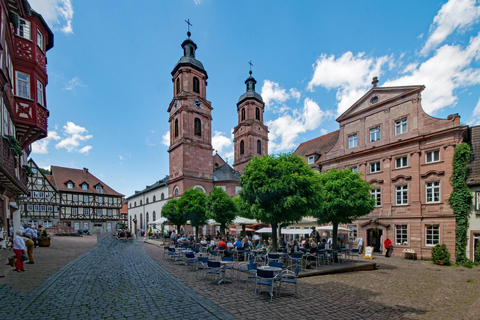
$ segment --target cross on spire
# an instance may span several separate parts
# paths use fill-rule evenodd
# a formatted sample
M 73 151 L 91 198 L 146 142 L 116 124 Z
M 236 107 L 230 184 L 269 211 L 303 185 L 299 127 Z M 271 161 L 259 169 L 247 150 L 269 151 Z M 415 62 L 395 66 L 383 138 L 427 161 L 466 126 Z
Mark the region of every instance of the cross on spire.
M 252 68 L 253 64 L 252 64 L 251 60 L 247 63 L 250 65 L 250 69 L 249 73 L 251 76 L 252 72 Z
M 189 36 L 191 35 L 190 30 L 190 26 L 193 26 L 190 22 L 188 18 L 187 20 L 184 21 L 188 24 L 187 25 L 188 30 L 187 35 Z

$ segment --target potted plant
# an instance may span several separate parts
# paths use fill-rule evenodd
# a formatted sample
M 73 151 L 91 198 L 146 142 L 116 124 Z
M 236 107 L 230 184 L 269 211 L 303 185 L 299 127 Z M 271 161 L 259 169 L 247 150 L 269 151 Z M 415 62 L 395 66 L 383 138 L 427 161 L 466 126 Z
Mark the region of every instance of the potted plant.
M 39 246 L 42 247 L 49 247 L 50 245 L 50 238 L 47 233 L 46 230 L 43 230 L 40 236 L 38 237 L 37 241 Z
M 153 235 L 152 227 L 151 226 L 149 227 L 148 236 L 150 237 L 154 236 Z
M 437 244 L 434 248 L 432 248 L 431 260 L 435 263 L 439 265 L 449 265 L 450 263 L 450 255 L 447 248 L 445 244 L 439 245 L 441 244 Z

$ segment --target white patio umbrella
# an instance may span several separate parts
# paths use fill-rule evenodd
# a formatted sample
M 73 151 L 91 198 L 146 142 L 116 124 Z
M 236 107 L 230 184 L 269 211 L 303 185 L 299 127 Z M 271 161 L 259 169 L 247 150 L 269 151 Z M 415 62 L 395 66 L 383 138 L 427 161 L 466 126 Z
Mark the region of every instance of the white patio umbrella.
M 251 224 L 258 223 L 258 221 L 253 219 L 251 219 L 240 217 L 236 217 L 232 222 L 232 224 Z
M 299 235 L 310 234 L 311 233 L 311 229 L 282 229 L 281 232 L 281 233 L 286 235 L 288 234 L 295 235 Z
M 268 227 L 263 227 L 265 228 L 262 228 L 258 230 L 255 231 L 255 233 L 272 233 L 272 228 Z
M 150 223 L 148 224 L 151 225 L 162 224 L 168 221 L 168 219 L 164 217 L 162 217 L 158 219 L 157 220 Z
M 206 224 L 209 225 L 219 225 L 221 224 L 212 219 L 208 219 Z
M 333 231 L 333 226 L 322 226 L 315 228 L 318 230 Z M 338 230 L 341 231 L 350 231 L 349 229 L 341 227 L 338 227 Z

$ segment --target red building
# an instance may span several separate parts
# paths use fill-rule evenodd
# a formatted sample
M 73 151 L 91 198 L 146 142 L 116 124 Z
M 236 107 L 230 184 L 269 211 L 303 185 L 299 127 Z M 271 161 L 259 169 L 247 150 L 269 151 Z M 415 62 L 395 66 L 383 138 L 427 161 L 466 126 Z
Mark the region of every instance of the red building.
M 374 187 L 370 192 L 376 200 L 376 208 L 368 215 L 359 219 L 350 225 L 349 240 L 355 241 L 362 237 L 364 245 L 373 246 L 378 252 L 388 237 L 393 243 L 393 256 L 402 256 L 402 250 L 414 249 L 418 258 L 429 258 L 433 246 L 438 243 L 445 243 L 453 258 L 455 254 L 455 234 L 456 220 L 448 201 L 452 188 L 449 180 L 451 176 L 454 149 L 462 140 L 467 127 L 460 124 L 460 118 L 457 113 L 445 119 L 434 118 L 424 112 L 421 105 L 421 96 L 424 86 L 376 87 L 378 81 L 374 77 L 373 88 L 341 115 L 337 119 L 339 130 L 301 144 L 294 153 L 306 158 L 310 166 L 324 172 L 334 168 L 352 168 Z
M 0 0 L 0 87 L 2 88 L 0 97 L 1 107 L 1 124 L 2 139 L 0 139 L 0 146 L 3 155 L 0 160 L 0 187 L 4 190 L 0 199 L 0 238 L 5 239 L 8 227 L 13 225 L 15 229 L 19 226 L 20 214 L 13 204 L 19 195 L 28 193 L 26 173 L 22 167 L 27 164 L 27 157 L 31 150 L 31 144 L 47 136 L 47 121 L 49 114 L 47 107 L 45 91 L 48 81 L 46 66 L 47 62 L 46 52 L 53 47 L 53 34 L 42 17 L 32 9 L 27 0 Z

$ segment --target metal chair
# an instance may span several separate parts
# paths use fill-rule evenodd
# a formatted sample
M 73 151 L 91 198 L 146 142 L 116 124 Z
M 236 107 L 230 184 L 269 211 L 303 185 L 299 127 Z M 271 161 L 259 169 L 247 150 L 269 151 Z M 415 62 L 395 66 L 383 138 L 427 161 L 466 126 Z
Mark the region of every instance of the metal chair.
M 212 275 L 217 276 L 217 284 L 219 284 L 221 272 L 221 263 L 218 261 L 208 261 L 207 264 L 207 270 L 205 274 L 205 279 L 209 278 L 208 277 L 208 275 Z
M 275 277 L 274 272 L 265 270 L 258 269 L 257 271 L 255 287 L 255 298 L 256 300 L 257 292 L 257 288 L 260 286 L 266 286 L 270 288 L 269 291 L 265 291 L 270 294 L 270 301 L 272 301 L 273 297 L 274 285 L 275 287 L 276 283 L 277 277 Z
M 232 276 L 234 279 L 235 275 L 234 262 L 234 258 L 232 257 L 222 257 L 222 261 L 227 261 L 232 262 L 231 265 L 224 265 L 224 271 L 227 272 L 227 270 L 231 270 Z
M 299 267 L 296 267 L 295 272 L 290 271 L 288 270 L 284 270 L 281 275 L 280 282 L 280 287 L 278 291 L 278 295 L 280 295 L 282 283 L 286 283 L 284 284 L 290 283 L 295 285 L 295 295 L 298 295 L 297 280 L 300 269 Z
M 192 272 L 194 269 L 195 265 L 197 261 L 197 258 L 196 258 L 194 253 L 192 252 L 189 252 L 185 253 L 185 265 L 188 267 L 190 264 L 192 267 Z
M 270 261 L 274 261 L 278 262 L 280 259 L 280 255 L 278 254 L 274 254 L 270 253 L 268 255 L 267 253 L 267 258 L 268 264 Z
M 208 270 L 208 257 L 198 257 L 197 260 L 197 265 L 195 269 L 197 271 L 201 271 L 206 272 L 204 271 Z M 196 275 L 196 280 L 198 277 L 198 272 Z
M 247 280 L 247 285 L 250 279 L 254 279 L 256 282 L 257 274 L 257 265 L 255 263 L 251 263 L 247 265 L 247 270 L 248 268 L 247 275 L 248 273 Z
M 350 255 L 352 263 L 354 261 L 354 257 L 357 257 L 357 261 L 359 261 L 359 258 L 360 254 L 359 249 L 351 249 Z
M 302 268 L 303 264 L 303 253 L 297 252 L 290 254 L 290 263 L 288 267 L 289 268 L 298 267 Z

